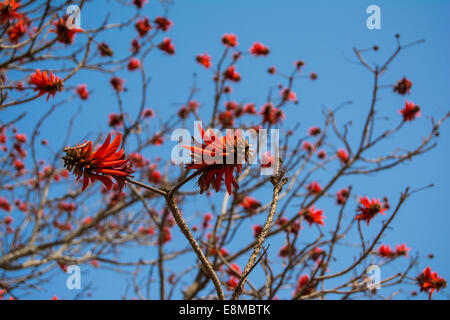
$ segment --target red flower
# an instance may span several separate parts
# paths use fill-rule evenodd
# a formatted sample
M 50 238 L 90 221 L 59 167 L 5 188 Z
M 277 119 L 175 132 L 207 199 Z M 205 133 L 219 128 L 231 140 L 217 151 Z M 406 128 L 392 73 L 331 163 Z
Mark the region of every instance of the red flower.
M 87 85 L 85 84 L 81 84 L 76 87 L 76 92 L 80 97 L 83 101 L 84 100 L 88 99 L 89 95 L 89 91 L 87 91 Z
M 135 27 L 140 37 L 144 37 L 152 28 L 152 27 L 149 21 L 148 17 L 143 18 L 145 19 L 141 19 L 136 22 Z
M 200 54 L 196 56 L 196 61 L 201 64 L 207 69 L 211 67 L 211 58 L 208 54 L 204 53 L 203 55 Z
M 219 115 L 219 121 L 222 125 L 222 128 L 230 128 L 234 126 L 234 116 L 232 112 L 228 110 L 227 111 L 221 112 Z
M 0 3 L 0 23 L 4 24 L 5 23 L 14 19 L 18 19 L 22 17 L 22 14 L 17 13 L 16 11 L 20 5 L 20 4 L 15 1 L 17 0 L 5 0 L 4 2 Z
M 9 42 L 10 41 L 12 43 L 17 43 L 21 37 L 25 34 L 27 30 L 27 26 L 23 24 L 25 23 L 21 19 L 18 23 L 8 29 Z
M 252 55 L 259 56 L 267 56 L 270 52 L 269 48 L 261 43 L 259 42 L 255 42 L 249 50 L 249 51 Z
M 239 282 L 239 281 L 240 280 L 235 277 L 230 277 L 230 278 L 227 282 L 227 286 L 228 284 L 229 289 L 234 290 L 237 286 Z
M 317 74 L 318 73 L 312 72 L 310 74 L 310 79 L 313 80 L 317 80 L 318 77 Z
M 141 47 L 141 45 L 139 43 L 138 39 L 133 39 L 131 43 L 132 49 L 131 47 L 131 51 L 135 54 L 137 54 L 139 51 Z
M 303 294 L 307 295 L 311 293 L 312 292 L 314 288 L 305 288 L 305 287 L 308 283 L 310 280 L 309 276 L 305 274 L 306 275 L 303 275 L 298 279 L 296 291 L 295 291 L 294 295 L 296 295 L 303 291 Z
M 284 258 L 290 256 L 295 255 L 297 251 L 297 250 L 293 244 L 286 244 L 281 247 L 279 252 L 279 256 Z
M 15 140 L 16 138 L 17 142 L 22 143 L 26 143 L 27 141 L 27 136 L 25 134 L 17 133 L 15 135 Z
M 140 66 L 140 61 L 136 58 L 131 58 L 128 64 L 128 70 L 132 71 L 138 69 Z
M 280 121 L 286 118 L 282 110 L 278 108 L 273 107 L 272 103 L 268 102 L 266 104 L 262 106 L 260 110 L 261 110 L 260 113 L 263 117 L 263 123 L 276 124 Z
M 247 114 L 256 114 L 257 112 L 255 106 L 255 104 L 253 103 L 249 103 L 245 105 L 243 109 L 243 112 Z
M 100 53 L 101 56 L 106 56 L 110 57 L 113 56 L 113 51 L 106 42 L 102 42 L 98 44 L 98 49 Z
M 142 113 L 142 117 L 147 118 L 152 118 L 154 115 L 154 113 L 152 109 L 148 108 L 144 109 Z
M 53 32 L 57 34 L 57 40 L 62 43 L 67 44 L 72 44 L 74 40 L 75 34 L 83 31 L 84 30 L 78 28 L 72 27 L 74 28 L 69 28 L 67 25 L 67 18 L 61 18 L 52 24 L 56 27 L 49 32 Z
M 321 129 L 319 127 L 315 126 L 310 128 L 309 127 L 308 134 L 312 136 L 316 136 L 320 134 L 321 133 Z
M 48 92 L 47 98 L 47 102 L 50 96 L 55 96 L 56 92 L 62 91 L 63 87 L 63 80 L 57 76 L 55 76 L 51 71 L 48 76 L 47 71 L 41 73 L 40 69 L 36 69 L 36 72 L 30 76 L 30 83 L 35 86 L 34 91 L 39 91 L 38 98 Z
M 172 43 L 170 38 L 164 38 L 163 43 L 162 41 L 159 45 L 158 43 L 158 48 L 163 51 L 170 55 L 176 54 L 175 53 L 175 48 L 173 44 Z
M 157 29 L 160 29 L 165 32 L 166 31 L 170 30 L 168 29 L 174 24 L 170 20 L 164 17 L 157 17 L 154 21 L 157 27 Z
M 382 257 L 385 258 L 392 258 L 394 256 L 394 252 L 391 249 L 389 245 L 381 245 L 378 250 L 377 254 Z
M 349 196 L 349 190 L 345 188 L 337 192 L 336 197 L 337 195 L 337 203 L 340 205 L 345 204 Z
M 338 149 L 337 155 L 341 162 L 345 164 L 346 163 L 349 161 L 349 157 L 347 152 L 343 149 Z
M 409 94 L 412 86 L 412 82 L 406 78 L 405 77 L 403 78 L 397 82 L 397 83 L 394 87 L 394 92 L 398 92 L 399 94 L 404 95 L 407 93 Z
M 133 0 L 133 2 L 136 6 L 139 9 L 143 8 L 144 4 L 148 3 L 148 0 Z
M 374 198 L 370 201 L 368 197 L 360 197 L 360 204 L 357 209 L 357 211 L 361 213 L 357 215 L 356 214 L 355 219 L 359 220 L 363 220 L 367 221 L 367 225 L 369 225 L 371 219 L 372 219 L 379 213 L 383 215 L 385 214 L 384 211 L 388 210 L 382 206 L 381 202 L 377 199 Z
M 242 272 L 241 268 L 236 264 L 234 263 L 232 264 L 231 264 L 227 270 L 227 274 L 231 276 L 236 276 L 236 273 L 241 274 Z
M 238 44 L 236 35 L 235 35 L 231 33 L 229 34 L 224 34 L 222 38 L 222 43 L 227 46 L 231 47 L 235 47 Z
M 322 220 L 326 217 L 324 216 L 323 215 L 323 210 L 315 209 L 315 208 L 314 204 L 313 206 L 300 212 L 300 215 L 308 222 L 310 226 L 314 223 L 324 226 L 324 221 Z
M 322 249 L 318 247 L 315 247 L 310 253 L 310 259 L 314 261 L 318 261 L 325 253 L 326 252 Z
M 120 127 L 124 124 L 123 123 L 124 118 L 122 114 L 112 113 L 109 116 L 109 126 L 112 127 Z
M 315 181 L 311 182 L 307 187 L 307 190 L 311 193 L 318 193 L 322 191 L 322 187 Z
M 397 256 L 403 256 L 407 257 L 410 249 L 406 247 L 406 244 L 402 244 L 400 245 L 396 245 L 396 252 L 395 252 Z
M 320 159 L 325 159 L 327 156 L 327 154 L 325 150 L 321 150 L 317 153 L 317 157 Z
M 315 148 L 314 145 L 307 141 L 304 141 L 302 145 L 302 149 L 308 152 L 309 153 L 310 153 L 314 152 Z
M 291 101 L 295 102 L 299 101 L 297 99 L 296 93 L 292 91 L 292 90 L 288 88 L 284 88 L 280 93 L 280 94 L 282 97 L 283 101 Z
M 225 79 L 227 79 L 235 82 L 239 82 L 241 79 L 241 77 L 239 73 L 235 71 L 235 67 L 236 66 L 232 65 L 225 70 L 224 75 Z
M 115 76 L 110 79 L 110 83 L 117 92 L 120 92 L 124 90 L 124 84 L 125 80 L 117 76 Z
M 113 184 L 111 178 L 112 177 L 116 180 L 120 191 L 121 191 L 126 182 L 126 178 L 131 176 L 134 171 L 128 159 L 125 159 L 125 154 L 123 149 L 117 150 L 121 143 L 122 135 L 119 133 L 111 143 L 111 134 L 109 134 L 103 145 L 93 153 L 92 142 L 88 141 L 84 144 L 73 147 L 66 147 L 63 151 L 67 154 L 63 158 L 65 168 L 72 172 L 76 175 L 78 181 L 83 175 L 83 184 L 82 191 L 84 191 L 89 184 L 98 180 L 102 182 L 109 191 Z
M 268 73 L 273 75 L 274 74 L 276 73 L 276 67 L 275 66 L 271 66 L 267 71 Z
M 436 272 L 432 272 L 430 267 L 429 266 L 425 269 L 424 269 L 422 273 L 418 275 L 416 279 L 420 287 L 420 291 L 423 292 L 428 292 L 430 301 L 435 290 L 440 291 L 440 289 L 445 288 L 446 286 L 446 280 L 443 278 L 438 276 Z
M 242 167 L 242 161 L 248 161 L 250 152 L 250 147 L 247 142 L 238 134 L 231 134 L 231 131 L 227 131 L 227 135 L 221 138 L 215 135 L 211 129 L 209 135 L 205 132 L 199 123 L 199 131 L 203 142 L 195 142 L 194 146 L 182 146 L 185 148 L 191 150 L 193 162 L 185 167 L 190 170 L 192 169 L 197 170 L 201 173 L 198 183 L 200 187 L 200 193 L 207 191 L 212 183 L 217 193 L 220 189 L 223 176 L 225 176 L 225 184 L 228 192 L 231 196 L 232 190 L 232 186 L 239 188 L 238 182 L 233 175 L 235 167 L 240 174 Z M 232 159 L 232 163 L 226 163 L 228 158 L 228 162 Z
M 251 228 L 253 228 L 254 236 L 255 238 L 259 236 L 261 234 L 262 230 L 263 229 L 261 225 L 255 225 Z
M 256 211 L 261 205 L 261 203 L 255 199 L 256 198 L 246 196 L 239 205 L 243 207 L 246 212 L 250 214 L 254 214 Z
M 415 119 L 416 117 L 420 117 L 421 115 L 420 111 L 420 107 L 412 102 L 409 102 L 407 100 L 403 109 L 399 110 L 399 113 L 403 115 L 403 121 L 411 121 Z

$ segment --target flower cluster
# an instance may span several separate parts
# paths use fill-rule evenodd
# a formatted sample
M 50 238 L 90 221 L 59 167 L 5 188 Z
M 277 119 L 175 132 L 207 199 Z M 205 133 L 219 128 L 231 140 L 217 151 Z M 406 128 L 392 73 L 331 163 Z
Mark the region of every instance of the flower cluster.
M 118 134 L 111 143 L 111 135 L 110 133 L 102 146 L 93 152 L 92 142 L 88 141 L 84 144 L 73 147 L 67 147 L 63 150 L 66 154 L 63 158 L 65 168 L 70 171 L 76 176 L 78 181 L 83 176 L 83 185 L 82 190 L 84 191 L 89 184 L 98 180 L 102 182 L 109 191 L 113 184 L 111 177 L 115 179 L 121 191 L 126 182 L 126 178 L 130 177 L 134 171 L 128 159 L 125 159 L 124 149 L 117 150 L 121 143 L 122 135 Z
M 221 138 L 216 135 L 213 130 L 209 130 L 208 135 L 199 123 L 199 130 L 202 138 L 202 142 L 195 142 L 194 146 L 182 146 L 191 151 L 192 163 L 185 165 L 188 170 L 198 170 L 200 176 L 198 180 L 201 193 L 209 189 L 211 184 L 218 193 L 224 176 L 227 191 L 231 196 L 232 192 L 232 186 L 239 188 L 238 183 L 233 173 L 236 168 L 240 174 L 242 167 L 244 161 L 248 162 L 251 150 L 248 142 L 241 137 L 238 132 L 235 134 L 231 134 L 231 131 L 227 131 L 227 135 Z

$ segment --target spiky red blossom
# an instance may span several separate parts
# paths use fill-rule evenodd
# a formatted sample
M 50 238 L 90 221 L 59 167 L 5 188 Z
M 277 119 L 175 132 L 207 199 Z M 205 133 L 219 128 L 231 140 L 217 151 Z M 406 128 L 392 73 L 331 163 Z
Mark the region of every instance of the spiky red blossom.
M 314 152 L 315 148 L 313 144 L 307 141 L 304 141 L 302 145 L 302 149 L 309 153 L 310 153 Z
M 12 43 L 17 43 L 22 36 L 25 35 L 25 34 L 27 30 L 27 26 L 22 19 L 18 23 L 8 29 L 8 33 L 9 41 Z
M 113 54 L 113 50 L 110 47 L 106 42 L 102 42 L 98 44 L 98 49 L 100 53 L 101 56 L 105 56 L 112 57 L 114 53 Z
M 250 214 L 254 214 L 256 211 L 261 205 L 261 203 L 254 198 L 252 197 L 247 196 L 238 204 L 243 207 L 246 212 Z
M 110 83 L 117 92 L 120 92 L 124 90 L 124 84 L 125 80 L 117 76 L 115 76 L 110 79 Z
M 63 18 L 61 18 L 53 23 L 54 24 L 55 28 L 49 31 L 57 34 L 57 40 L 62 43 L 67 44 L 72 44 L 74 40 L 75 34 L 83 31 L 82 29 L 76 28 L 75 27 L 69 28 L 67 25 L 67 17 Z
M 387 258 L 391 258 L 393 257 L 395 253 L 392 250 L 389 245 L 381 245 L 378 250 L 377 253 L 380 257 Z
M 326 216 L 323 216 L 323 210 L 318 209 L 316 210 L 314 204 L 312 207 L 302 210 L 299 214 L 308 222 L 311 227 L 313 223 L 324 226 L 323 225 L 325 224 L 323 220 Z
M 10 212 L 12 209 L 10 204 L 8 200 L 5 198 L 1 196 L 0 197 L 0 209 L 4 210 L 5 211 Z
M 133 0 L 133 4 L 135 4 L 138 9 L 139 9 L 143 8 L 144 4 L 148 3 L 148 0 Z
M 154 113 L 152 109 L 148 108 L 145 108 L 142 113 L 141 116 L 145 118 L 150 118 L 154 117 Z
M 418 275 L 416 279 L 420 287 L 420 291 L 423 292 L 428 292 L 430 301 L 434 291 L 440 291 L 441 289 L 446 287 L 446 281 L 443 277 L 439 277 L 437 273 L 438 272 L 432 272 L 430 267 L 429 266 L 425 269 L 424 269 L 422 273 Z
M 255 42 L 249 50 L 249 51 L 252 55 L 259 56 L 267 56 L 270 52 L 270 51 L 268 47 L 259 42 Z
M 87 89 L 87 85 L 85 84 L 81 84 L 76 87 L 76 92 L 80 97 L 83 101 L 84 100 L 88 99 L 89 95 L 89 91 Z
M 310 79 L 313 80 L 317 80 L 318 76 L 317 73 L 313 72 L 311 72 L 310 75 Z
M 50 72 L 48 76 L 47 71 L 41 72 L 40 69 L 36 69 L 35 73 L 31 75 L 29 80 L 30 84 L 35 85 L 34 91 L 39 91 L 38 97 L 48 93 L 47 98 L 47 102 L 50 96 L 55 96 L 56 92 L 62 91 L 64 83 L 62 79 Z
M 6 0 L 0 3 L 0 23 L 4 24 L 5 23 L 12 20 L 21 18 L 22 16 L 23 15 L 16 12 L 20 5 L 17 0 Z
M 311 288 L 305 288 L 305 287 L 308 283 L 310 280 L 309 276 L 305 274 L 305 275 L 300 276 L 298 280 L 296 289 L 294 293 L 294 296 L 298 294 L 302 291 L 303 291 L 303 294 L 307 295 L 311 293 L 312 292 L 314 288 L 310 287 Z
M 308 129 L 308 134 L 312 136 L 316 136 L 320 134 L 321 133 L 321 129 L 319 127 L 315 126 L 312 127 Z
M 220 113 L 219 116 L 219 121 L 222 125 L 222 128 L 230 128 L 234 126 L 234 115 L 230 110 L 226 110 L 226 111 Z
M 307 186 L 307 190 L 311 193 L 315 193 L 315 194 L 320 192 L 322 191 L 322 187 L 317 183 L 319 182 L 314 181 L 312 182 Z
M 112 127 L 121 127 L 123 124 L 124 117 L 122 114 L 112 113 L 108 115 L 109 119 L 109 126 Z
M 235 71 L 235 67 L 236 66 L 232 65 L 225 70 L 224 75 L 225 79 L 231 80 L 231 81 L 235 82 L 239 82 L 241 79 L 241 77 L 239 73 Z
M 297 102 L 297 98 L 296 93 L 292 91 L 292 90 L 288 88 L 284 88 L 280 93 L 281 97 L 282 97 L 283 101 L 290 101 Z
M 275 66 L 271 66 L 267 71 L 268 73 L 273 75 L 274 74 L 276 73 L 276 68 Z
M 111 134 L 109 134 L 102 146 L 93 152 L 92 142 L 87 140 L 84 144 L 73 147 L 67 147 L 63 150 L 66 154 L 63 158 L 65 168 L 70 171 L 76 176 L 78 181 L 83 176 L 83 183 L 82 192 L 86 189 L 89 184 L 98 180 L 102 182 L 109 191 L 113 184 L 111 178 L 116 179 L 120 192 L 126 182 L 126 178 L 131 176 L 134 171 L 128 159 L 125 159 L 125 154 L 123 148 L 117 151 L 121 143 L 122 138 L 121 134 L 116 135 L 111 143 Z
M 420 117 L 421 115 L 420 108 L 417 104 L 416 106 L 412 101 L 406 101 L 403 109 L 399 110 L 399 113 L 403 115 L 403 121 L 411 121 L 415 119 L 416 117 Z
M 396 254 L 398 256 L 403 256 L 407 257 L 409 252 L 410 248 L 406 247 L 406 244 L 402 244 L 400 245 L 396 245 L 395 255 Z
M 226 45 L 226 46 L 233 47 L 237 46 L 237 44 L 238 44 L 236 35 L 235 35 L 231 33 L 229 34 L 224 34 L 222 37 L 222 43 Z
M 165 32 L 166 31 L 168 31 L 173 24 L 173 22 L 168 19 L 164 17 L 157 17 L 154 22 L 156 24 L 156 28 L 161 30 Z
M 338 149 L 337 156 L 341 162 L 345 164 L 349 161 L 349 157 L 347 151 L 343 149 Z
M 355 219 L 362 221 L 361 220 L 367 221 L 367 225 L 369 225 L 371 219 L 372 220 L 377 214 L 382 214 L 382 215 L 386 214 L 384 213 L 387 209 L 383 207 L 383 206 L 379 200 L 374 198 L 371 201 L 367 196 L 365 197 L 360 197 L 360 203 L 357 209 L 357 211 L 361 213 L 357 215 L 356 214 Z
M 234 290 L 237 286 L 239 282 L 239 279 L 235 278 L 237 277 L 232 276 L 232 278 L 231 276 L 227 282 L 227 284 L 230 290 Z
M 136 22 L 135 27 L 140 37 L 144 37 L 152 28 L 152 27 L 148 18 L 148 17 L 143 18 L 145 19 L 141 19 Z
M 228 268 L 227 270 L 227 274 L 231 276 L 236 276 L 236 273 L 241 274 L 242 272 L 241 268 L 236 263 L 232 263 Z
M 182 146 L 191 151 L 192 163 L 185 165 L 188 170 L 198 170 L 201 174 L 198 180 L 200 188 L 200 194 L 208 190 L 211 184 L 215 189 L 217 193 L 220 189 L 223 177 L 224 177 L 227 191 L 231 196 L 232 192 L 232 186 L 239 188 L 238 183 L 233 173 L 236 168 L 240 174 L 242 167 L 244 161 L 248 162 L 250 154 L 250 147 L 247 141 L 238 132 L 233 134 L 228 130 L 226 135 L 220 138 L 210 129 L 207 135 L 200 123 L 198 126 L 202 141 L 196 141 L 193 146 Z
M 404 95 L 407 93 L 409 94 L 412 86 L 412 82 L 405 77 L 402 78 L 402 79 L 398 81 L 393 90 L 398 93 L 402 95 Z
M 317 157 L 322 160 L 326 158 L 327 156 L 327 154 L 325 150 L 320 150 L 319 152 L 318 150 Z
M 297 251 L 296 247 L 292 244 L 286 244 L 281 247 L 279 252 L 279 256 L 284 258 L 290 256 L 295 255 Z
M 251 115 L 257 114 L 256 107 L 255 109 L 255 104 L 253 103 L 250 103 L 246 104 L 243 108 L 243 113 L 248 114 L 253 114 Z
M 344 188 L 342 189 L 336 193 L 337 198 L 337 202 L 340 206 L 341 205 L 345 204 L 349 196 L 349 190 L 346 188 Z
M 127 66 L 128 68 L 128 70 L 133 71 L 139 68 L 140 67 L 140 63 L 139 59 L 135 58 L 131 58 Z
M 318 247 L 314 247 L 316 248 L 312 249 L 309 255 L 309 258 L 314 261 L 318 261 L 325 253 L 326 252 L 322 249 Z
M 261 234 L 262 230 L 263 229 L 261 225 L 253 225 L 253 233 L 255 238 L 256 238 Z
M 172 43 L 170 38 L 164 38 L 164 39 L 159 45 L 158 43 L 158 48 L 163 51 L 170 55 L 176 54 L 175 53 L 175 48 L 173 44 Z
M 260 108 L 260 113 L 263 117 L 263 123 L 276 124 L 285 118 L 284 112 L 280 109 L 279 108 L 275 108 L 272 103 L 268 102 Z
M 200 64 L 202 65 L 207 69 L 211 67 L 211 57 L 206 53 L 202 54 L 200 54 L 196 56 L 196 61 Z

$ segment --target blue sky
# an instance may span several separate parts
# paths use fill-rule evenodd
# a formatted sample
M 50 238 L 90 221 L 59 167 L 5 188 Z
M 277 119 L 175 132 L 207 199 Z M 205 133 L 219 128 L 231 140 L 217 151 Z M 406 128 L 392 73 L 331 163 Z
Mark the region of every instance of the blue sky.
M 321 111 L 350 100 L 354 102 L 337 116 L 340 124 L 352 119 L 355 138 L 369 107 L 372 77 L 355 59 L 352 48 L 367 48 L 378 44 L 379 52 L 367 54 L 367 62 L 382 64 L 396 48 L 395 34 L 400 33 L 402 44 L 425 38 L 425 43 L 402 51 L 381 80 L 381 84 L 391 84 L 405 76 L 413 81 L 412 95 L 406 97 L 422 107 L 422 118 L 408 125 L 397 137 L 386 142 L 380 150 L 392 150 L 399 146 L 410 147 L 417 145 L 430 128 L 430 117 L 440 117 L 450 110 L 450 59 L 450 42 L 447 34 L 450 8 L 450 1 L 347 1 L 243 0 L 214 1 L 200 0 L 180 1 L 169 7 L 169 18 L 175 23 L 168 35 L 175 43 L 176 53 L 172 58 L 156 51 L 147 59 L 146 72 L 153 78 L 148 93 L 149 104 L 163 120 L 174 114 L 187 97 L 194 72 L 198 73 L 198 86 L 201 90 L 195 98 L 202 104 L 200 115 L 210 115 L 213 93 L 211 74 L 195 63 L 194 58 L 198 53 L 209 52 L 215 64 L 223 49 L 219 38 L 226 32 L 236 33 L 241 50 L 247 50 L 253 42 L 260 41 L 271 48 L 270 56 L 263 58 L 244 57 L 238 68 L 243 80 L 233 87 L 233 98 L 240 102 L 255 102 L 258 109 L 265 101 L 269 88 L 279 83 L 265 71 L 273 64 L 281 71 L 290 72 L 294 61 L 301 59 L 306 62 L 306 70 L 318 73 L 318 81 L 298 81 L 294 87 L 300 102 L 285 109 L 287 118 L 284 124 L 288 127 L 300 122 L 304 133 L 310 126 L 323 124 Z M 393 244 L 406 242 L 413 252 L 420 251 L 423 257 L 418 272 L 427 265 L 444 277 L 450 280 L 450 258 L 448 226 L 450 222 L 448 205 L 449 177 L 450 126 L 447 122 L 441 129 L 437 147 L 430 152 L 392 170 L 368 177 L 347 177 L 339 186 L 354 185 L 357 194 L 363 193 L 371 197 L 389 196 L 392 205 L 406 187 L 419 188 L 434 182 L 435 187 L 416 194 L 406 202 L 383 243 Z M 94 91 L 88 102 L 83 102 L 83 108 L 72 135 L 72 143 L 77 142 L 89 132 L 107 131 L 107 114 L 118 111 L 114 95 L 108 82 L 110 76 L 82 71 L 71 80 L 70 85 L 86 82 Z M 99 12 L 112 11 L 110 22 L 123 21 L 134 13 L 136 9 L 120 10 L 114 2 L 99 0 L 83 8 L 81 26 L 87 29 L 100 25 Z M 95 280 L 94 298 L 121 298 L 125 284 L 123 277 L 115 278 L 110 271 L 91 271 L 85 277 Z M 64 139 L 57 134 L 65 130 L 68 119 L 79 105 L 78 101 L 56 111 L 41 130 L 42 136 L 48 138 L 50 145 L 59 146 Z M 380 115 L 392 117 L 389 121 L 379 122 L 380 130 L 396 123 L 399 116 L 397 110 L 403 107 L 405 98 L 385 89 L 380 92 L 379 109 Z M 27 111 L 27 117 L 17 125 L 25 133 L 47 109 L 48 105 L 41 99 L 2 113 L 2 120 L 10 119 L 22 111 Z M 128 53 L 130 39 L 136 36 L 133 28 L 119 32 L 108 32 L 100 40 L 107 41 L 118 55 Z M 56 294 L 62 298 L 70 299 L 74 294 L 66 289 L 64 276 L 58 274 L 45 287 L 46 291 L 32 293 L 29 298 L 46 298 Z M 139 109 L 139 97 L 132 89 L 139 84 L 139 75 L 124 71 L 117 74 L 126 77 L 126 85 L 130 90 L 125 95 L 127 112 L 134 116 Z M 366 8 L 373 3 L 381 8 L 381 30 L 369 30 L 366 26 Z M 160 5 L 151 0 L 142 13 L 152 18 L 163 13 Z M 156 257 L 156 250 L 150 248 L 129 254 L 149 258 Z M 326 210 L 332 207 L 332 202 L 318 205 Z M 350 259 L 358 253 L 342 250 Z M 188 204 L 194 210 L 201 210 L 198 204 Z M 326 182 L 326 174 L 317 178 L 322 183 Z M 434 252 L 435 258 L 431 261 L 425 256 Z M 395 268 L 387 267 L 386 273 L 396 272 Z M 446 298 L 445 294 L 439 293 L 434 298 Z M 183 238 L 176 236 L 177 241 L 185 245 Z M 176 242 L 170 244 L 168 248 L 178 248 Z M 267 189 L 261 196 L 270 196 Z M 279 247 L 275 239 L 272 248 Z M 410 292 L 412 287 L 401 287 Z M 242 266 L 247 260 L 239 260 Z M 326 223 L 334 221 L 331 216 Z

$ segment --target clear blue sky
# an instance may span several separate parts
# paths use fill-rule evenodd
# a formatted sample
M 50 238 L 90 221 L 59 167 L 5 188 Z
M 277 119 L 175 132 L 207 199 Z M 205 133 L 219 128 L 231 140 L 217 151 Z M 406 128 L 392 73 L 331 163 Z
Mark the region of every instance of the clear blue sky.
M 286 107 L 287 126 L 300 122 L 304 131 L 312 125 L 323 124 L 321 111 L 351 99 L 354 103 L 339 114 L 339 124 L 352 119 L 356 131 L 370 103 L 371 75 L 357 63 L 352 51 L 352 47 L 364 48 L 379 45 L 381 50 L 367 56 L 368 62 L 381 64 L 396 48 L 394 35 L 399 32 L 403 43 L 425 38 L 425 43 L 402 52 L 381 80 L 381 84 L 391 84 L 405 76 L 413 81 L 412 93 L 407 98 L 422 106 L 422 118 L 407 126 L 398 137 L 384 144 L 383 150 L 392 150 L 399 146 L 413 147 L 430 129 L 430 116 L 439 117 L 450 110 L 450 44 L 448 35 L 450 12 L 450 1 L 349 1 L 242 0 L 214 1 L 201 0 L 178 1 L 169 9 L 169 18 L 175 23 L 168 35 L 176 45 L 176 55 L 171 57 L 155 51 L 147 61 L 147 74 L 153 76 L 149 91 L 149 104 L 163 119 L 173 115 L 186 98 L 191 85 L 193 72 L 198 72 L 198 87 L 202 89 L 195 98 L 202 104 L 201 115 L 209 115 L 213 97 L 211 74 L 195 63 L 194 58 L 199 53 L 208 52 L 216 63 L 223 49 L 219 39 L 226 31 L 237 34 L 241 50 L 247 50 L 255 40 L 270 46 L 271 54 L 265 58 L 247 57 L 237 66 L 243 80 L 233 87 L 233 97 L 240 102 L 254 101 L 258 108 L 265 102 L 268 88 L 279 83 L 265 71 L 273 64 L 281 71 L 290 72 L 294 60 L 303 59 L 306 63 L 306 70 L 317 72 L 319 77 L 316 82 L 298 81 L 294 88 L 301 104 Z M 413 277 L 427 265 L 444 277 L 450 280 L 450 257 L 448 228 L 450 221 L 448 201 L 449 191 L 449 175 L 450 126 L 447 122 L 442 128 L 438 147 L 426 154 L 393 170 L 368 177 L 351 177 L 340 183 L 337 188 L 353 184 L 357 193 L 375 197 L 389 196 L 392 205 L 407 185 L 417 189 L 434 182 L 435 187 L 416 194 L 406 202 L 388 234 L 381 242 L 391 244 L 407 242 L 412 254 L 419 250 L 422 256 L 420 268 L 412 272 Z M 119 111 L 106 75 L 82 72 L 67 85 L 74 85 L 85 82 L 94 92 L 87 102 L 83 102 L 83 108 L 72 135 L 72 142 L 76 142 L 90 132 L 107 131 L 107 114 Z M 109 271 L 93 271 L 86 265 L 85 283 L 95 278 L 93 294 L 95 298 L 120 298 L 126 286 L 122 276 L 114 279 Z M 103 22 L 98 13 L 112 10 L 111 22 L 124 20 L 134 14 L 135 8 L 117 10 L 118 6 L 112 1 L 99 0 L 83 8 L 81 26 L 89 30 Z M 80 102 L 76 102 L 55 112 L 40 133 L 52 144 L 59 146 L 63 140 L 57 133 L 65 130 L 68 119 Z M 28 111 L 27 117 L 17 125 L 25 133 L 48 108 L 42 99 L 1 113 L 5 120 L 13 118 L 19 111 Z M 380 114 L 398 120 L 397 110 L 403 107 L 405 98 L 386 89 L 382 91 L 379 103 Z M 46 291 L 35 292 L 28 297 L 47 299 L 55 294 L 69 300 L 75 294 L 65 288 L 65 275 L 57 275 L 44 286 Z M 108 42 L 117 54 L 126 54 L 135 30 L 107 33 L 100 39 Z M 127 112 L 135 116 L 139 106 L 139 96 L 133 93 L 133 85 L 138 85 L 140 76 L 125 71 L 117 73 L 125 78 L 129 92 L 125 94 Z M 381 9 L 381 30 L 367 30 L 366 25 L 366 7 L 376 3 Z M 142 13 L 152 18 L 163 13 L 160 5 L 151 0 Z M 134 253 L 132 257 L 156 258 L 156 249 L 150 248 Z M 167 247 L 173 249 L 186 246 L 183 238 L 177 235 Z M 342 249 L 348 261 L 359 254 Z M 331 211 L 334 207 L 325 201 L 317 206 Z M 274 240 L 272 246 L 275 255 L 282 241 Z M 388 266 L 381 275 L 391 274 L 397 270 Z M 435 299 L 447 297 L 445 292 L 433 295 Z M 435 258 L 431 261 L 425 256 L 434 252 Z M 327 175 L 316 178 L 325 184 Z M 382 289 L 381 294 L 388 295 L 391 289 Z M 388 126 L 397 122 L 392 120 L 381 124 Z M 202 210 L 198 205 L 192 204 L 192 210 Z M 251 239 L 251 229 L 243 238 Z M 264 222 L 261 216 L 252 223 Z M 326 222 L 332 224 L 334 220 L 331 215 Z M 409 292 L 413 287 L 401 287 Z M 301 236 L 308 237 L 307 229 Z M 423 293 L 419 298 L 427 298 Z

